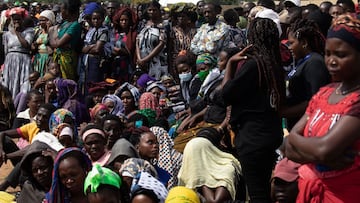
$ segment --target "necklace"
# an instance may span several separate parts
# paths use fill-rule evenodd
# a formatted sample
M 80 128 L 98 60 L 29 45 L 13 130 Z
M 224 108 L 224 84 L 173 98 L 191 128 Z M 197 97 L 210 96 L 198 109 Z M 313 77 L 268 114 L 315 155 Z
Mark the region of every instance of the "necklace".
M 360 89 L 360 84 L 357 85 L 353 87 L 346 90 L 341 90 L 341 89 L 343 85 L 343 83 L 342 83 L 336 88 L 335 93 L 335 94 L 340 95 L 345 95 L 354 91 Z

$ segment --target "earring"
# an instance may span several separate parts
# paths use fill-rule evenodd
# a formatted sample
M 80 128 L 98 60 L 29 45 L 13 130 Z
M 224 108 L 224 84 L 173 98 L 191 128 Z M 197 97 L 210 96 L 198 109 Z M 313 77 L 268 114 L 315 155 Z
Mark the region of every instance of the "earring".
M 307 45 L 303 45 L 302 48 L 305 49 L 307 48 Z

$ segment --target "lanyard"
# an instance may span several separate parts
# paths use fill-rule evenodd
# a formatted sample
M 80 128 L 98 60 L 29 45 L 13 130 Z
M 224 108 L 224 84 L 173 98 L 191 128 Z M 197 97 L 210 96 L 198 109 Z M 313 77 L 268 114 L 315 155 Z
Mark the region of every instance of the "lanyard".
M 298 62 L 296 66 L 288 73 L 288 77 L 290 78 L 293 77 L 297 70 L 297 66 L 298 67 L 303 63 L 308 60 L 311 56 L 311 54 L 307 54 L 304 58 L 299 61 Z

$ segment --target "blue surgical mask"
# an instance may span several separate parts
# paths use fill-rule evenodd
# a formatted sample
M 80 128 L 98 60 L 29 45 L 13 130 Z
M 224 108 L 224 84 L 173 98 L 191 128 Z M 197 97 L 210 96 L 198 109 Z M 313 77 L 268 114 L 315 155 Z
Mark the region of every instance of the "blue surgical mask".
M 191 80 L 192 76 L 191 72 L 187 72 L 189 73 L 185 73 L 179 74 L 179 77 L 180 81 L 187 82 Z

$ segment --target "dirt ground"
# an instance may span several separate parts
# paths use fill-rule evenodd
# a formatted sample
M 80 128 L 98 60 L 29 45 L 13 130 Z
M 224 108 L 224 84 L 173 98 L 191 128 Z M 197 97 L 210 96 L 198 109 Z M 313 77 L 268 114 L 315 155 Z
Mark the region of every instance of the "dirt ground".
M 0 183 L 2 183 L 7 176 L 9 174 L 13 167 L 10 161 L 8 162 L 6 163 L 8 164 L 3 164 L 0 168 Z M 20 187 L 19 189 L 18 187 L 14 189 L 15 188 L 9 187 L 7 190 L 7 192 L 12 193 L 16 193 L 14 192 L 20 191 Z

